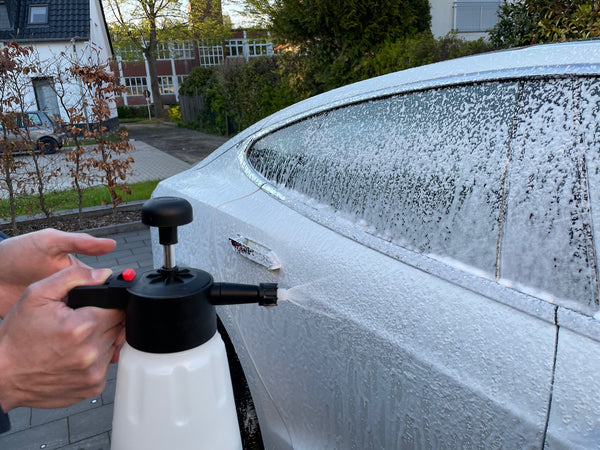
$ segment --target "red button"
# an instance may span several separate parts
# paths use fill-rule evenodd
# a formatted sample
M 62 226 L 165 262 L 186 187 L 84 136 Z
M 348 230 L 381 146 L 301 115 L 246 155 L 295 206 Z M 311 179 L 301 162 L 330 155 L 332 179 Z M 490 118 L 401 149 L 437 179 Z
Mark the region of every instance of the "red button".
M 134 269 L 125 269 L 127 270 L 123 271 L 122 276 L 125 281 L 132 281 L 136 276 L 136 271 L 135 273 Z

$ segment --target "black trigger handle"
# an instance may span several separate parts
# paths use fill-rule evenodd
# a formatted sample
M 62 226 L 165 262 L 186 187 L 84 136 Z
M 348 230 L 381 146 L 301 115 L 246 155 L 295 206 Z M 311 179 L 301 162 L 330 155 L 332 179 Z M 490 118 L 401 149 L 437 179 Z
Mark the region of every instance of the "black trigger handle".
M 126 309 L 128 298 L 127 288 L 131 287 L 132 283 L 123 279 L 122 275 L 112 275 L 101 285 L 87 285 L 75 287 L 68 294 L 66 305 L 74 309 L 91 306 L 107 309 Z

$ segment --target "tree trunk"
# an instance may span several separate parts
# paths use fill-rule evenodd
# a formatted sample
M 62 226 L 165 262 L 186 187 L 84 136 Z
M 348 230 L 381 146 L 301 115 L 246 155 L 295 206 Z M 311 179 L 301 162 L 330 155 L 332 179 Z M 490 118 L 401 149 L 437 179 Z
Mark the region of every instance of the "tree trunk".
M 144 53 L 148 63 L 149 74 L 150 78 L 150 87 L 152 94 L 155 113 L 155 117 L 159 119 L 163 119 L 163 109 L 162 100 L 160 96 L 160 90 L 159 86 L 156 66 L 157 54 L 157 46 L 156 29 L 151 27 L 148 45 L 144 49 Z

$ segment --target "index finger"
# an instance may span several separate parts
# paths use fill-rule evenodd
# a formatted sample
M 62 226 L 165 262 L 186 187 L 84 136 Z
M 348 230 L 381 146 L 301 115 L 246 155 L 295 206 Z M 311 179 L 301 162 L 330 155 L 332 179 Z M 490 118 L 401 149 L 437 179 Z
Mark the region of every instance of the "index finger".
M 102 255 L 113 251 L 116 246 L 116 242 L 112 239 L 104 238 L 98 238 L 85 233 L 71 233 L 55 230 L 48 230 L 50 241 L 48 246 L 53 249 L 55 254 L 64 254 L 73 253 L 94 256 Z

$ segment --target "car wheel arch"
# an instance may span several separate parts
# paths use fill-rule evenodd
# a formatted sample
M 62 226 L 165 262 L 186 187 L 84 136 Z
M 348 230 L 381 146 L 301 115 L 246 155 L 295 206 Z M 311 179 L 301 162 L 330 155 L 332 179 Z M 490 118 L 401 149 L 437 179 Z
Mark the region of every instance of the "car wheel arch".
M 225 345 L 233 390 L 237 416 L 241 435 L 243 448 L 247 450 L 259 450 L 264 448 L 259 422 L 251 392 L 242 366 L 234 346 L 220 318 L 217 318 L 217 329 Z

